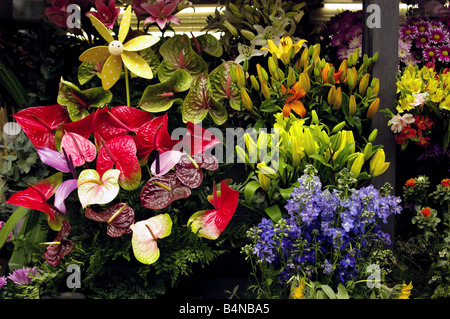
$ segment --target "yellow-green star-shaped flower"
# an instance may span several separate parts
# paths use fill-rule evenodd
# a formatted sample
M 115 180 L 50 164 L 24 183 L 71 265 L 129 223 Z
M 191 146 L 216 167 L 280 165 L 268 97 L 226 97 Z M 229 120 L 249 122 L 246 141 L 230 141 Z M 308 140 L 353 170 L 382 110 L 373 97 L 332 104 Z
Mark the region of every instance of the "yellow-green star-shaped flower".
M 150 67 L 144 59 L 139 55 L 136 52 L 147 48 L 159 41 L 158 37 L 147 35 L 138 36 L 124 43 L 123 43 L 129 31 L 131 18 L 131 6 L 128 6 L 124 14 L 119 28 L 118 39 L 115 40 L 108 29 L 96 18 L 92 15 L 88 15 L 94 26 L 102 37 L 108 42 L 109 46 L 99 46 L 91 48 L 82 53 L 79 57 L 80 61 L 94 63 L 105 61 L 101 74 L 101 77 L 103 89 L 108 90 L 116 83 L 120 76 L 122 69 L 122 62 L 128 70 L 140 77 L 151 79 L 153 75 Z

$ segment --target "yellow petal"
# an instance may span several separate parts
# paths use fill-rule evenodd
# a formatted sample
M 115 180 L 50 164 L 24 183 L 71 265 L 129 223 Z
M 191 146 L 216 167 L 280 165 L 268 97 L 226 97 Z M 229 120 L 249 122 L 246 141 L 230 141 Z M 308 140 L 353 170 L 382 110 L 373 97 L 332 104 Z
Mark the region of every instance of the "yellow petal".
M 104 90 L 108 90 L 109 89 L 116 83 L 120 76 L 122 69 L 122 61 L 121 56 L 115 56 L 111 55 L 106 61 L 103 67 L 101 74 L 102 85 Z
M 129 51 L 139 51 L 147 48 L 151 46 L 159 41 L 159 37 L 157 37 L 149 35 L 142 35 L 144 36 L 139 36 L 128 41 L 124 44 L 124 50 Z
M 94 63 L 104 61 L 112 54 L 109 53 L 108 46 L 98 46 L 89 49 L 84 52 L 80 55 L 79 60 L 85 62 Z
M 128 69 L 137 76 L 149 79 L 153 78 L 152 70 L 144 59 L 136 53 L 132 52 L 124 51 L 121 55 L 123 62 Z
M 114 40 L 108 28 L 99 20 L 94 16 L 91 14 L 90 13 L 89 17 L 93 25 L 102 37 L 109 43 Z
M 119 29 L 118 40 L 123 43 L 128 33 L 130 27 L 131 19 L 131 6 L 128 6 L 122 18 Z

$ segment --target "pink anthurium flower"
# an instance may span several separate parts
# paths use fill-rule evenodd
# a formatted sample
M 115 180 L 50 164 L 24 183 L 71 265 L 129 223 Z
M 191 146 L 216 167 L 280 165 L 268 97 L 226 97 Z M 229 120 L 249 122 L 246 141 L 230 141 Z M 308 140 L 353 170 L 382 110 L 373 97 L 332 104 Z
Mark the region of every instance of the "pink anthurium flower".
M 56 150 L 55 139 L 55 130 L 62 124 L 69 122 L 70 118 L 66 108 L 58 104 L 48 106 L 42 106 L 26 108 L 13 115 L 17 122 L 24 131 L 27 136 L 36 148 L 37 149 L 45 147 Z
M 50 197 L 54 196 L 56 189 L 62 184 L 62 173 L 59 172 L 33 185 L 22 191 L 16 193 L 9 198 L 5 203 L 20 206 L 43 212 L 47 215 L 47 219 L 50 227 L 54 230 L 59 231 L 62 225 L 62 218 L 58 210 L 54 206 L 47 203 Z
M 159 28 L 162 30 L 164 29 L 167 23 L 172 22 L 179 25 L 181 22 L 176 16 L 172 15 L 179 3 L 179 0 L 170 1 L 162 0 L 157 0 L 156 4 L 145 3 L 141 4 L 141 8 L 145 9 L 151 15 L 145 19 L 144 23 L 151 23 L 156 22 Z
M 235 212 L 238 204 L 239 192 L 232 189 L 222 180 L 220 195 L 218 193 L 214 182 L 213 191 L 212 202 L 214 206 L 214 210 L 205 210 L 197 212 L 191 216 L 188 222 L 192 231 L 202 237 L 210 239 L 217 239 L 224 230 L 228 224 Z
M 60 260 L 65 256 L 72 250 L 73 246 L 72 241 L 63 238 L 67 237 L 70 232 L 71 227 L 67 220 L 63 220 L 61 229 L 53 242 L 49 242 L 41 243 L 48 245 L 48 246 L 44 255 L 45 260 L 52 266 L 55 267 L 59 264 Z
M 141 179 L 141 168 L 138 160 L 136 156 L 137 149 L 132 136 L 126 135 L 128 136 L 118 136 L 106 142 L 102 142 L 102 147 L 97 158 L 97 172 L 101 175 L 108 170 L 114 167 L 120 170 L 119 183 L 125 190 L 133 190 L 139 187 Z
M 101 222 L 105 222 L 108 224 L 107 229 L 107 234 L 112 237 L 119 237 L 125 234 L 129 234 L 133 230 L 129 227 L 134 224 L 134 210 L 129 206 L 125 203 L 117 203 L 105 210 L 100 212 L 96 212 L 90 208 L 85 209 L 85 216 L 90 219 L 96 221 Z
M 141 204 L 145 207 L 156 210 L 157 209 L 162 209 L 166 207 L 171 203 L 176 200 L 189 197 L 191 194 L 191 190 L 187 187 L 181 184 L 181 183 L 174 173 L 169 173 L 164 176 L 155 176 L 150 179 L 143 188 L 140 196 Z
M 188 134 L 183 138 L 183 142 L 187 145 L 190 151 L 190 155 L 199 154 L 197 153 L 202 153 L 218 144 L 222 143 L 216 136 L 206 129 L 202 127 L 191 122 L 187 122 L 187 126 Z
M 132 239 L 132 245 L 134 254 L 137 260 L 145 264 L 151 264 L 157 261 L 160 255 L 160 251 L 157 245 L 157 240 L 169 236 L 172 228 L 172 221 L 169 214 L 161 214 L 142 221 L 138 222 L 130 226 L 133 232 Z
M 111 29 L 113 28 L 114 24 L 115 23 L 120 12 L 120 8 L 116 8 L 115 5 L 115 0 L 111 0 L 107 1 L 107 5 L 106 5 L 104 0 L 95 0 L 95 6 L 97 10 L 97 12 L 91 12 L 91 11 L 86 13 L 86 16 L 92 15 L 96 17 L 102 24 Z
M 173 167 L 177 164 L 184 154 L 183 152 L 175 150 L 169 150 L 159 155 L 153 163 L 152 162 L 151 169 L 152 174 L 158 176 L 162 176 L 169 172 Z
M 74 166 L 82 166 L 86 162 L 90 162 L 94 161 L 97 155 L 97 151 L 95 146 L 92 142 L 80 135 L 76 133 L 66 132 L 62 138 L 61 145 L 61 149 L 64 149 L 71 158 Z
M 85 169 L 79 175 L 77 184 L 78 190 L 78 196 L 83 208 L 85 208 L 89 205 L 96 204 L 106 204 L 115 199 L 119 192 L 120 188 L 118 182 L 120 170 L 114 169 L 107 170 L 101 177 L 97 171 L 93 169 Z

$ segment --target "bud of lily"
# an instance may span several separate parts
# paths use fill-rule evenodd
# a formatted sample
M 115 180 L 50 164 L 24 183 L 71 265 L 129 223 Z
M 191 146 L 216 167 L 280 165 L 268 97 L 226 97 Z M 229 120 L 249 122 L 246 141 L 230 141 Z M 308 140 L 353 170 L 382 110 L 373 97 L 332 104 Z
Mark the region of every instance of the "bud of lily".
M 243 65 L 243 72 L 246 73 L 248 71 L 249 67 L 249 59 L 245 59 Z
M 256 91 L 259 91 L 260 90 L 260 86 L 254 75 L 251 75 L 250 78 L 251 83 L 253 87 Z
M 306 70 L 300 74 L 300 76 L 299 83 L 301 89 L 302 87 L 306 94 L 307 93 L 310 91 L 311 87 L 311 82 L 307 71 Z
M 235 148 L 238 160 L 239 160 L 238 163 L 243 163 L 247 164 L 251 163 L 249 161 L 249 159 L 247 154 L 238 144 Z
M 237 79 L 236 66 L 234 65 L 233 64 L 230 68 L 229 72 L 230 76 L 232 82 L 237 83 Z
M 225 22 L 223 24 L 234 37 L 237 37 L 238 36 L 238 32 L 236 28 L 227 20 L 225 20 Z
M 333 107 L 337 110 L 339 110 L 341 106 L 342 102 L 342 91 L 341 87 L 339 87 L 336 89 L 335 98 L 333 103 Z
M 288 87 L 292 87 L 295 84 L 296 80 L 295 72 L 293 68 L 291 67 L 289 67 L 288 75 L 287 77 L 287 81 L 286 83 Z
M 319 119 L 317 114 L 315 110 L 313 110 L 312 109 L 311 114 L 312 123 L 317 124 L 319 124 Z
M 251 111 L 253 107 L 253 105 L 249 95 L 248 94 L 247 90 L 245 88 L 241 88 L 241 98 L 244 106 L 247 111 Z
M 352 68 L 348 70 L 347 77 L 347 82 L 350 89 L 352 90 L 356 87 L 357 81 L 357 71 L 355 67 L 352 67 Z
M 304 138 L 305 146 L 305 150 L 308 156 L 310 156 L 316 154 L 316 143 L 310 130 L 310 128 L 306 128 L 304 131 Z
M 278 76 L 276 63 L 275 61 L 276 57 L 273 55 L 268 58 L 268 65 L 269 71 L 272 77 L 273 77 L 277 80 L 280 80 L 276 77 Z
M 264 81 L 268 81 L 268 75 L 265 69 L 259 64 L 257 64 L 257 71 L 258 77 L 262 85 L 263 80 Z
M 376 96 L 378 95 L 380 86 L 380 83 L 378 78 L 373 78 L 371 85 L 372 89 L 372 94 Z
M 349 100 L 349 113 L 350 115 L 354 115 L 356 111 L 356 99 L 354 95 L 352 94 Z
M 301 69 L 300 68 L 302 68 L 305 69 L 308 62 L 308 48 L 304 48 L 301 55 L 300 59 L 298 60 L 299 62 L 299 68 L 297 68 L 297 70 L 299 73 Z
M 332 65 L 328 71 L 327 75 L 327 79 L 328 83 L 335 85 L 333 84 L 335 84 L 335 80 L 334 75 L 335 68 Z
M 241 86 L 245 86 L 245 76 L 244 71 L 242 66 L 238 65 L 236 65 L 236 72 L 237 84 Z
M 336 95 L 336 87 L 333 85 L 330 89 L 327 97 L 327 101 L 329 105 L 333 105 L 334 103 L 334 102 Z
M 375 52 L 375 53 L 372 58 L 372 60 L 375 64 L 377 62 L 379 54 L 377 53 L 379 52 Z
M 362 167 L 364 163 L 364 154 L 359 152 L 357 157 L 356 158 L 353 162 L 352 166 L 351 166 L 350 170 L 352 173 L 354 178 L 357 178 L 359 175 Z
M 270 100 L 270 90 L 266 82 L 262 82 L 261 85 L 261 90 L 266 100 Z
M 371 104 L 367 112 L 367 118 L 370 119 L 375 115 L 378 110 L 380 102 L 380 98 L 376 98 Z
M 342 132 L 339 131 L 338 133 L 333 135 L 331 138 L 331 148 L 333 152 L 337 152 L 341 147 L 342 141 Z
M 359 93 L 361 96 L 365 96 L 369 83 L 369 78 L 370 76 L 367 72 L 362 78 L 360 81 L 359 86 Z
M 241 33 L 247 40 L 252 41 L 255 37 L 255 36 L 252 32 L 245 29 L 244 29 L 240 31 L 242 32 Z
M 258 179 L 261 187 L 264 191 L 268 191 L 270 187 L 270 177 L 272 174 L 276 174 L 276 172 L 272 169 L 268 167 L 267 167 L 266 163 L 262 162 L 257 164 L 257 167 L 259 171 L 258 174 Z
M 342 131 L 342 136 L 345 141 L 346 145 L 350 145 L 349 151 L 350 153 L 354 153 L 355 151 L 355 141 L 354 136 L 352 131 L 349 131 L 346 130 Z
M 370 174 L 373 178 L 374 177 L 378 176 L 384 173 L 388 168 L 390 164 L 390 162 L 385 162 L 385 154 L 383 149 L 378 149 L 375 153 L 371 161 L 370 162 Z
M 358 61 L 360 54 L 360 49 L 358 48 L 356 48 L 351 56 L 353 66 L 354 65 L 356 65 Z
M 257 147 L 256 143 L 250 135 L 251 134 L 246 133 L 245 135 L 244 133 L 244 139 L 247 150 L 248 151 L 249 159 L 252 163 L 256 163 L 258 154 Z
M 318 43 L 313 46 L 313 50 L 312 54 L 311 54 L 313 58 L 315 57 L 319 57 L 320 55 L 321 48 L 320 43 Z
M 234 15 L 238 17 L 241 17 L 240 9 L 233 3 L 228 3 L 229 7 L 233 14 Z
M 301 145 L 301 143 L 300 138 L 296 137 L 297 136 L 293 136 L 291 137 L 292 153 L 292 163 L 293 167 L 298 167 L 300 164 L 301 160 L 304 156 L 304 151 L 303 153 L 304 148 Z
M 347 77 L 348 65 L 348 61 L 346 58 L 345 61 L 344 59 L 340 65 L 339 70 L 340 71 L 342 71 L 339 76 L 339 82 L 343 84 Z
M 369 136 L 368 139 L 369 142 L 374 142 L 375 138 L 376 139 L 378 131 L 377 129 L 374 129 Z
M 364 160 L 368 160 L 372 154 L 372 148 L 373 150 L 372 143 L 368 142 L 370 143 L 367 143 L 365 147 L 363 153 L 364 151 Z
M 339 132 L 345 127 L 346 123 L 347 122 L 343 121 L 339 123 L 334 126 L 332 130 L 332 133 L 337 133 Z

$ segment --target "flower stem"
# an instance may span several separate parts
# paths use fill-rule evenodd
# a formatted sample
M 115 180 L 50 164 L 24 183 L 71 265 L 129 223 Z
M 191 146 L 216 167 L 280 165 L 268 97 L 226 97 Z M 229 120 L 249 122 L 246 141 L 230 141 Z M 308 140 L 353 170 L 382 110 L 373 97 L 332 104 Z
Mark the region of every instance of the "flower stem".
M 125 78 L 126 90 L 127 106 L 129 107 L 131 106 L 130 99 L 130 92 L 129 83 L 128 70 L 125 66 L 124 68 L 125 72 Z

